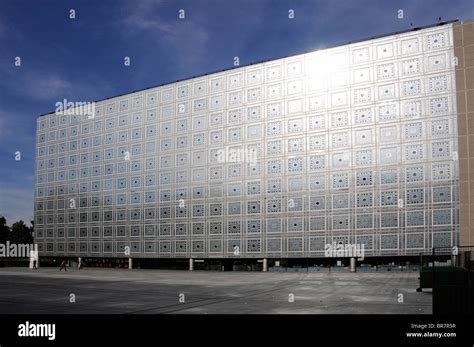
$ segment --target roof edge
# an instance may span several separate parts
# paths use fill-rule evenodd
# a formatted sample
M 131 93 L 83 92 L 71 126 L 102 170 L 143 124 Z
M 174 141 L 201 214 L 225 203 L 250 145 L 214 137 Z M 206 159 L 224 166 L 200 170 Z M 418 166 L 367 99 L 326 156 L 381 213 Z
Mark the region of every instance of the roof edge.
M 458 19 L 453 19 L 455 20 L 442 21 L 438 23 L 417 27 L 415 27 L 405 30 L 383 34 L 341 43 L 326 46 L 316 49 L 308 50 L 283 56 L 276 57 L 237 66 L 234 66 L 227 68 L 193 76 L 159 84 L 144 88 L 139 89 L 105 98 L 92 101 L 90 101 L 95 103 L 131 94 L 172 84 L 209 75 L 233 70 L 250 66 L 264 63 L 279 59 L 283 59 L 313 52 L 347 45 L 372 40 L 379 39 L 385 37 L 401 34 L 412 32 L 434 27 L 455 23 L 461 21 Z M 52 112 L 40 114 L 38 117 L 49 115 L 54 113 L 54 111 Z

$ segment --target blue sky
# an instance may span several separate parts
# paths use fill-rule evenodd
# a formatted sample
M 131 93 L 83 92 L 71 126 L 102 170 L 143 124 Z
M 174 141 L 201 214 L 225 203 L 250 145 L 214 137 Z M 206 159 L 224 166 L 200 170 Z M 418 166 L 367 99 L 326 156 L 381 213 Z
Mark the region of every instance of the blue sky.
M 232 67 L 233 57 L 238 56 L 242 65 L 396 31 L 410 29 L 410 23 L 419 26 L 435 23 L 440 16 L 445 20 L 474 18 L 474 0 L 410 0 L 406 1 L 330 0 L 254 0 L 110 1 L 52 1 L 0 0 L 0 215 L 6 216 L 9 225 L 19 219 L 30 221 L 33 217 L 35 130 L 37 116 L 54 110 L 55 103 L 64 99 L 85 101 L 96 100 L 192 76 Z M 131 57 L 131 65 L 125 68 L 123 61 L 125 56 Z M 185 9 L 185 20 L 180 20 L 177 14 L 180 9 Z M 69 19 L 69 9 L 76 10 L 76 20 Z M 289 8 L 294 10 L 295 18 L 291 20 L 287 17 Z M 21 66 L 16 68 L 14 61 L 17 56 L 21 57 Z M 15 151 L 21 151 L 21 161 L 15 161 Z M 397 12 L 401 8 L 404 12 L 404 19 L 398 19 Z

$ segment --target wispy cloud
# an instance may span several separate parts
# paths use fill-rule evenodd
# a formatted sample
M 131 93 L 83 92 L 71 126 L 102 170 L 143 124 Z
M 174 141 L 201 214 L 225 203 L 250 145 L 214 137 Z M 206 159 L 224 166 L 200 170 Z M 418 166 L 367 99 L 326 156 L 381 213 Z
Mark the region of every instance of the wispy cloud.
M 11 67 L 3 65 L 0 69 L 0 87 L 3 88 L 13 94 L 22 95 L 34 100 L 49 100 L 71 92 L 74 88 L 72 83 L 68 81 L 58 73 L 54 72 L 40 71 L 33 68 L 19 66 L 21 67 L 14 67 L 12 63 Z
M 20 68 L 0 66 L 0 89 L 6 90 L 11 95 L 17 95 L 26 98 L 32 102 L 51 102 L 50 110 L 46 110 L 38 109 L 38 113 L 50 111 L 54 110 L 54 105 L 56 101 L 66 99 L 83 101 L 96 100 L 108 96 L 112 93 L 110 84 L 105 82 L 100 75 L 89 76 L 85 74 L 78 79 L 70 75 L 69 71 L 51 70 L 40 70 L 39 68 L 27 67 L 20 67 Z
M 147 0 L 136 3 L 138 4 L 130 4 L 126 7 L 129 15 L 124 18 L 123 22 L 127 27 L 127 31 L 132 33 L 144 31 L 156 31 L 165 33 L 168 35 L 173 35 L 173 26 L 167 21 L 163 21 L 163 16 L 159 14 L 159 8 L 163 3 L 160 1 L 150 1 Z
M 57 98 L 62 95 L 69 94 L 76 89 L 74 85 L 70 82 L 66 80 L 63 77 L 53 74 L 49 75 L 34 75 L 29 77 L 30 84 L 26 86 L 26 93 L 32 97 L 36 99 L 45 100 L 49 100 L 53 98 Z
M 162 12 L 163 2 L 161 1 L 144 0 L 137 3 L 127 3 L 123 9 L 124 13 L 127 13 L 120 24 L 121 32 L 125 37 L 133 37 L 138 35 L 142 35 L 141 39 L 150 39 L 150 46 L 158 43 L 174 51 L 176 58 L 176 64 L 188 66 L 197 64 L 206 57 L 210 38 L 210 33 L 206 25 L 208 14 L 200 9 L 193 9 L 191 13 L 185 8 L 185 19 L 178 19 L 178 8 L 173 17 L 169 13 L 165 16 Z

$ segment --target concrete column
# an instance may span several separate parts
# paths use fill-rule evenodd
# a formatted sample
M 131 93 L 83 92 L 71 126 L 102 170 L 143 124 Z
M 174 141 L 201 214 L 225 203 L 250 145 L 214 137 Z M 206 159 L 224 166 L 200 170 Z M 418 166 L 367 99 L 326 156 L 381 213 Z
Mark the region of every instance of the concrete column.
M 350 272 L 356 272 L 356 259 L 355 257 L 351 257 L 350 260 Z
M 267 258 L 264 258 L 263 261 L 263 272 L 267 272 L 268 270 L 268 265 Z
M 133 263 L 132 258 L 130 258 L 128 259 L 129 263 L 128 269 L 132 269 L 133 267 Z
M 194 259 L 190 258 L 189 261 L 189 271 L 193 271 L 194 269 Z
M 39 258 L 37 249 L 33 250 L 30 250 L 30 257 L 29 268 L 32 269 L 33 269 L 33 265 L 35 260 L 36 260 L 36 265 L 38 269 L 39 267 Z
M 451 262 L 453 267 L 457 266 L 458 265 L 457 262 L 457 255 L 452 255 L 451 258 Z

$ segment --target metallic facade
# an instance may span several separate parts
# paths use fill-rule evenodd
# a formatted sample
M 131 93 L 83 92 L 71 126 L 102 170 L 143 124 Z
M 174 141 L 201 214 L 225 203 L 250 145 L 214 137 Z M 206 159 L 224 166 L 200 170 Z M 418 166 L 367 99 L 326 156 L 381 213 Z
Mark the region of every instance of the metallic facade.
M 324 257 L 324 246 L 336 242 L 364 244 L 366 256 L 413 255 L 431 251 L 431 247 L 456 245 L 459 237 L 459 183 L 455 73 L 452 24 L 446 24 L 232 69 L 96 102 L 94 117 L 48 114 L 38 118 L 35 207 L 36 240 L 41 255 L 120 257 L 128 245 L 133 257 L 244 258 Z

